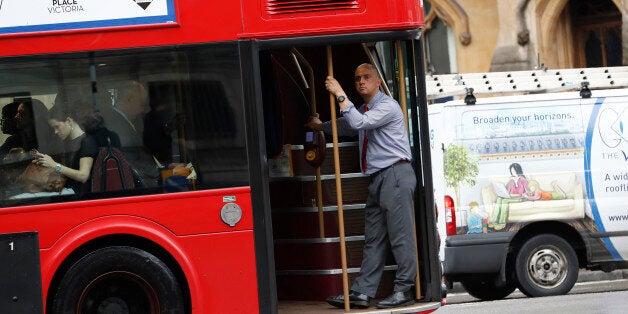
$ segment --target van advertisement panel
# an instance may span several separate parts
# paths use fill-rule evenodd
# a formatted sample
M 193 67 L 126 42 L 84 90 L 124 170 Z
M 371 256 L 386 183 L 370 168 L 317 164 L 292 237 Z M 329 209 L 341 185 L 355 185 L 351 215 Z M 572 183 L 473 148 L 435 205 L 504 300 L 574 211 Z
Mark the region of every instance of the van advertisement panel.
M 585 153 L 586 189 L 589 196 L 591 209 L 600 232 L 614 232 L 627 230 L 628 212 L 628 129 L 628 112 L 627 99 L 610 99 L 600 99 L 595 103 L 586 136 L 587 151 Z M 605 244 L 615 259 L 627 260 L 628 237 L 610 237 L 603 238 Z
M 602 237 L 604 232 L 627 230 L 628 208 L 625 204 L 628 191 L 626 120 L 627 116 L 626 105 L 615 101 L 611 98 L 546 100 L 542 101 L 468 106 L 444 106 L 444 121 L 455 121 L 455 128 L 449 128 L 445 143 L 444 165 L 448 191 L 456 200 L 457 234 L 475 234 L 516 230 L 533 221 L 560 221 L 570 224 L 580 231 L 599 235 L 608 253 L 604 258 L 624 259 L 628 239 Z

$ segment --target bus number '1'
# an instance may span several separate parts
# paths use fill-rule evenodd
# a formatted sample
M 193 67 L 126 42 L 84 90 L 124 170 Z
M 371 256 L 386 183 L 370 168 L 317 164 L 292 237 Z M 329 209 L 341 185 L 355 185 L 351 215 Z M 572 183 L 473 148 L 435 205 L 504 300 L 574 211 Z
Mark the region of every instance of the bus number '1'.
M 14 251 L 14 242 L 11 242 L 9 243 L 10 251 Z

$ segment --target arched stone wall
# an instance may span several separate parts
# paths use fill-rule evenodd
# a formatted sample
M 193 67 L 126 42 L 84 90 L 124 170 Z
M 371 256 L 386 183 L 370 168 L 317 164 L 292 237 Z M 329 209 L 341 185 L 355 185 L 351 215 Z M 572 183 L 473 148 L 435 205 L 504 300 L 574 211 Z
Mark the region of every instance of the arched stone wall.
M 458 38 L 459 43 L 465 46 L 471 44 L 471 35 L 469 29 L 469 19 L 464 9 L 458 4 L 456 0 L 428 0 L 432 5 L 432 9 L 426 18 L 426 25 L 429 30 L 430 23 L 435 19 L 436 15 L 448 26 L 453 29 Z
M 570 68 L 575 66 L 574 48 L 572 41 L 573 36 L 571 26 L 571 21 L 570 17 L 565 10 L 569 0 L 538 0 L 534 10 L 537 23 L 537 28 L 539 43 L 539 54 L 543 63 L 550 68 Z M 626 15 L 628 4 L 622 3 L 622 0 L 612 0 L 622 14 L 623 21 L 628 21 Z M 624 39 L 623 44 L 623 63 L 627 64 L 626 60 L 627 58 L 628 44 Z M 623 22 L 622 25 L 622 37 L 627 39 L 628 31 L 628 23 Z
M 538 0 L 535 10 L 535 15 L 537 23 L 537 27 L 539 44 L 539 54 L 543 63 L 550 68 L 557 68 L 572 67 L 572 64 L 567 65 L 564 60 L 559 60 L 559 47 L 563 47 L 565 42 L 571 41 L 571 38 L 566 38 L 563 36 L 557 36 L 557 33 L 562 26 L 560 22 L 564 19 L 563 12 L 568 0 Z M 564 29 L 560 34 L 564 36 Z M 564 42 L 559 45 L 558 41 Z
M 499 19 L 495 18 L 498 14 L 498 0 L 467 0 L 463 1 L 447 0 L 426 0 L 431 3 L 431 8 L 426 17 L 426 27 L 430 27 L 429 23 L 437 17 L 449 27 L 453 35 L 453 42 L 448 47 L 455 50 L 455 71 L 461 73 L 484 72 L 489 70 L 499 32 Z

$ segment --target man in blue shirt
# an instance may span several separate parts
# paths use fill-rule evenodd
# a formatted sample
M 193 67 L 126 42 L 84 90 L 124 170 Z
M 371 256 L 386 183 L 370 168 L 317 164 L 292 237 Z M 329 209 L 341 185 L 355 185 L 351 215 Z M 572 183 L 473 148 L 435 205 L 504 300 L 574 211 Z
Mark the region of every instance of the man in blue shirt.
M 408 305 L 415 302 L 412 290 L 417 272 L 414 225 L 413 199 L 416 183 L 416 177 L 410 162 L 412 158 L 403 114 L 398 102 L 380 91 L 381 81 L 374 66 L 370 64 L 361 64 L 355 71 L 355 88 L 365 102 L 358 108 L 349 100 L 337 80 L 329 75 L 325 82 L 326 89 L 336 97 L 342 115 L 337 121 L 339 135 L 359 135 L 360 151 L 362 171 L 371 177 L 365 211 L 365 241 L 360 275 L 356 279 L 349 294 L 351 307 L 366 308 L 376 293 L 385 265 L 388 248 L 391 247 L 398 267 L 394 284 L 394 293 L 377 303 L 378 308 L 390 308 Z M 309 127 L 331 133 L 331 122 L 322 123 L 317 117 L 312 117 L 308 123 Z M 344 295 L 328 297 L 327 302 L 336 307 L 344 308 Z

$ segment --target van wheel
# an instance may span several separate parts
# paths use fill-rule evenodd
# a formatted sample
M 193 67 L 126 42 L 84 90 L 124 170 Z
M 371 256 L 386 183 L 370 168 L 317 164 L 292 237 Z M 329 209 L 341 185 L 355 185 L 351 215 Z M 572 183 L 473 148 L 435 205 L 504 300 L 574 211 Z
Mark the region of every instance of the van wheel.
M 118 246 L 99 249 L 83 257 L 73 264 L 63 276 L 52 300 L 51 313 L 183 313 L 185 304 L 183 294 L 179 284 L 173 273 L 160 259 L 145 251 L 133 247 Z
M 464 288 L 470 295 L 474 297 L 485 301 L 502 299 L 509 295 L 516 289 L 516 285 L 510 282 L 505 283 L 497 286 L 495 278 L 476 278 L 474 279 L 469 279 L 461 281 L 461 283 Z
M 525 294 L 530 297 L 535 297 L 555 295 L 562 295 L 569 292 L 577 280 L 579 267 L 576 253 L 569 243 L 562 238 L 558 236 L 550 234 L 544 234 L 531 237 L 521 248 L 516 258 L 516 275 L 519 285 L 519 289 Z

